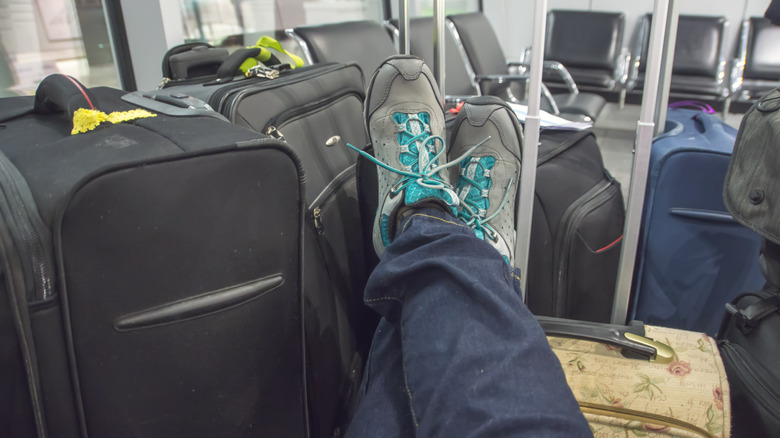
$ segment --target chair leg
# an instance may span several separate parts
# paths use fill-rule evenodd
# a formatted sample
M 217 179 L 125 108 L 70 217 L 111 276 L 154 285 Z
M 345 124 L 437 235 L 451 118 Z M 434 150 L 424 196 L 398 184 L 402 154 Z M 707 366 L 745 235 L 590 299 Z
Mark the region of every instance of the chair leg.
M 620 90 L 619 97 L 619 108 L 622 109 L 623 109 L 625 105 L 626 95 L 626 90 L 627 89 L 623 88 Z
M 724 101 L 723 110 L 723 114 L 722 115 L 724 121 L 729 114 L 731 102 L 731 97 L 729 95 Z

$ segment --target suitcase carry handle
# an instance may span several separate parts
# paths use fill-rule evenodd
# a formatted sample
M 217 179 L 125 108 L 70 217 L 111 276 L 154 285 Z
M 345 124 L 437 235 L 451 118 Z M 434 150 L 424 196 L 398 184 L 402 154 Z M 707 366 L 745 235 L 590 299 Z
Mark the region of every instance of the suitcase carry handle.
M 723 131 L 722 124 L 714 122 L 713 117 L 706 114 L 698 113 L 693 118 L 694 122 L 698 123 L 704 130 L 703 134 L 708 134 L 712 135 L 713 132 L 718 129 L 722 132 Z
M 44 79 L 38 86 L 35 96 L 33 112 L 39 114 L 60 113 L 64 113 L 71 119 L 75 111 L 82 108 L 96 109 L 94 105 L 95 99 L 86 87 L 77 80 L 67 75 L 59 74 L 52 74 Z
M 268 52 L 268 50 L 260 47 L 252 47 L 239 49 L 232 53 L 222 64 L 217 71 L 217 76 L 216 83 L 230 82 L 239 70 L 241 66 L 246 60 L 260 56 L 263 51 Z M 269 61 L 272 64 L 279 64 L 278 59 L 271 54 Z
M 210 44 L 202 42 L 196 42 L 194 43 L 188 43 L 182 44 L 175 46 L 168 50 L 164 56 L 162 63 L 162 69 L 163 77 L 171 78 L 172 74 L 170 63 L 171 56 L 191 50 L 196 47 L 215 48 Z
M 621 348 L 621 352 L 625 357 L 647 360 L 658 363 L 669 363 L 673 361 L 674 351 L 667 345 L 644 336 L 644 327 L 640 325 L 630 326 L 625 326 L 538 316 L 536 318 L 547 336 L 552 336 L 579 339 L 609 344 Z

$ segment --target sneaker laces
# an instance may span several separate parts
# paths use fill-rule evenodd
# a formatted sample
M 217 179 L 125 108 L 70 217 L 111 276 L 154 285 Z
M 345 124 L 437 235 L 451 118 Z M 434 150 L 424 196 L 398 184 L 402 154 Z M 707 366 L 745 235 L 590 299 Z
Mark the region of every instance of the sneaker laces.
M 399 161 L 404 165 L 404 169 L 396 169 L 358 148 L 348 143 L 346 145 L 375 164 L 387 170 L 404 176 L 391 189 L 394 194 L 398 194 L 412 184 L 433 190 L 443 190 L 449 197 L 448 205 L 457 206 L 461 201 L 452 189 L 449 183 L 443 180 L 439 172 L 460 163 L 467 156 L 489 139 L 487 139 L 472 147 L 455 159 L 438 166 L 438 159 L 444 151 L 443 147 L 437 152 L 430 151 L 437 140 L 444 144 L 443 137 L 436 135 L 432 135 L 427 119 L 427 113 L 396 113 L 394 117 L 401 151 Z
M 510 179 L 506 192 L 499 206 L 493 214 L 486 216 L 488 208 L 490 207 L 489 192 L 492 187 L 491 171 L 496 159 L 492 157 L 473 157 L 467 156 L 461 162 L 461 172 L 458 184 L 458 191 L 462 208 L 459 214 L 474 231 L 476 235 L 484 240 L 484 236 L 488 236 L 491 240 L 496 241 L 498 232 L 488 223 L 501 212 L 508 200 L 511 193 L 511 188 L 514 182 L 514 178 Z M 487 139 L 480 143 L 484 143 Z

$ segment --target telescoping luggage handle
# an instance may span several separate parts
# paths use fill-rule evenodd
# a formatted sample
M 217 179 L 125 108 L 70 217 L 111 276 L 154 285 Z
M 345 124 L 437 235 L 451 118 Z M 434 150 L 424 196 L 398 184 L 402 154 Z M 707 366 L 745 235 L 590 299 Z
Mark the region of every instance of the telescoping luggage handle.
M 434 0 L 434 8 L 433 12 L 434 20 L 433 43 L 433 64 L 432 69 L 440 89 L 440 95 L 442 100 L 441 105 L 445 107 L 445 48 L 444 43 L 445 39 L 444 34 L 445 30 L 444 21 L 445 17 L 444 0 Z M 399 0 L 399 24 L 398 28 L 399 52 L 402 54 L 410 54 L 409 25 L 409 0 Z
M 673 0 L 655 0 L 650 36 L 646 74 L 639 120 L 637 124 L 634 154 L 624 230 L 624 238 L 620 258 L 617 281 L 612 311 L 611 322 L 615 324 L 624 324 L 627 318 L 640 232 L 649 167 L 652 142 L 655 131 L 654 118 L 658 109 L 667 107 L 664 101 L 668 100 L 668 89 L 669 75 L 664 76 L 665 84 L 660 84 L 663 65 L 670 72 L 674 48 L 674 44 L 665 40 L 667 28 L 671 31 L 669 37 L 675 33 L 678 14 Z M 663 111 L 659 111 L 659 119 L 663 116 Z M 659 94 L 659 89 L 664 89 L 665 93 Z
M 663 364 L 672 362 L 674 358 L 674 352 L 670 346 L 646 337 L 643 325 L 616 325 L 538 316 L 536 318 L 546 335 L 585 340 L 604 343 L 621 348 L 621 354 L 628 358 L 641 359 Z

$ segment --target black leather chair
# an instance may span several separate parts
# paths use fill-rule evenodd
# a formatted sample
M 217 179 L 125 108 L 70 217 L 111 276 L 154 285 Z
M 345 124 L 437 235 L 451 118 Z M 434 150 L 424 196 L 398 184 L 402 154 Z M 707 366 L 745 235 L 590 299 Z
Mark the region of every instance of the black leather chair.
M 499 96 L 511 101 L 522 100 L 526 93 L 525 87 L 527 76 L 520 78 L 509 74 L 509 67 L 515 66 L 528 67 L 522 63 L 508 63 L 494 29 L 483 13 L 477 12 L 467 14 L 451 15 L 446 18 L 457 43 L 461 46 L 463 54 L 474 75 L 473 80 L 478 84 L 482 94 Z M 559 112 L 566 114 L 581 114 L 592 120 L 596 119 L 606 103 L 605 99 L 599 95 L 588 93 L 581 93 L 575 88 L 568 92 L 551 95 Z M 564 68 L 556 63 L 563 76 L 569 75 Z
M 622 51 L 625 23 L 625 15 L 621 13 L 574 10 L 553 10 L 548 12 L 544 59 L 559 62 L 565 66 L 579 89 L 601 92 L 619 92 L 627 80 L 628 54 Z M 546 69 L 542 81 L 552 89 L 558 89 L 568 86 L 558 73 Z
M 727 21 L 723 16 L 706 16 L 680 15 L 678 25 L 670 88 L 670 96 L 677 97 L 722 100 L 730 93 L 725 78 L 724 40 Z M 632 71 L 628 89 L 634 93 L 641 93 L 644 85 L 644 79 L 649 43 L 651 16 L 648 14 L 640 19 L 637 36 L 635 40 L 634 54 L 638 54 L 638 67 Z
M 452 32 L 447 31 L 445 35 L 445 83 L 446 100 L 448 107 L 454 106 L 467 97 L 481 95 L 482 91 L 469 64 L 461 54 L 456 40 Z M 410 53 L 423 59 L 429 66 L 433 66 L 434 58 L 433 42 L 432 38 L 434 22 L 433 17 L 416 17 L 410 19 L 409 29 Z M 541 109 L 553 114 L 560 115 L 555 106 L 552 94 L 545 90 L 546 94 L 541 104 Z M 394 18 L 387 23 L 389 29 L 398 39 L 398 23 Z M 512 78 L 524 82 L 528 79 L 527 75 L 519 75 L 515 76 L 503 75 L 503 79 L 511 80 Z M 581 120 L 583 114 L 563 114 L 564 118 L 571 118 L 577 121 Z M 521 103 L 527 103 L 521 99 L 516 99 Z
M 732 74 L 732 91 L 737 101 L 752 101 L 758 99 L 764 94 L 780 85 L 780 26 L 774 26 L 768 19 L 761 17 L 752 17 L 743 22 L 738 57 L 735 61 L 735 68 Z
M 385 58 L 397 54 L 391 36 L 381 23 L 371 21 L 354 21 L 310 26 L 298 26 L 287 33 L 299 41 L 309 64 L 325 62 L 356 62 L 363 72 L 364 77 L 367 81 Z

